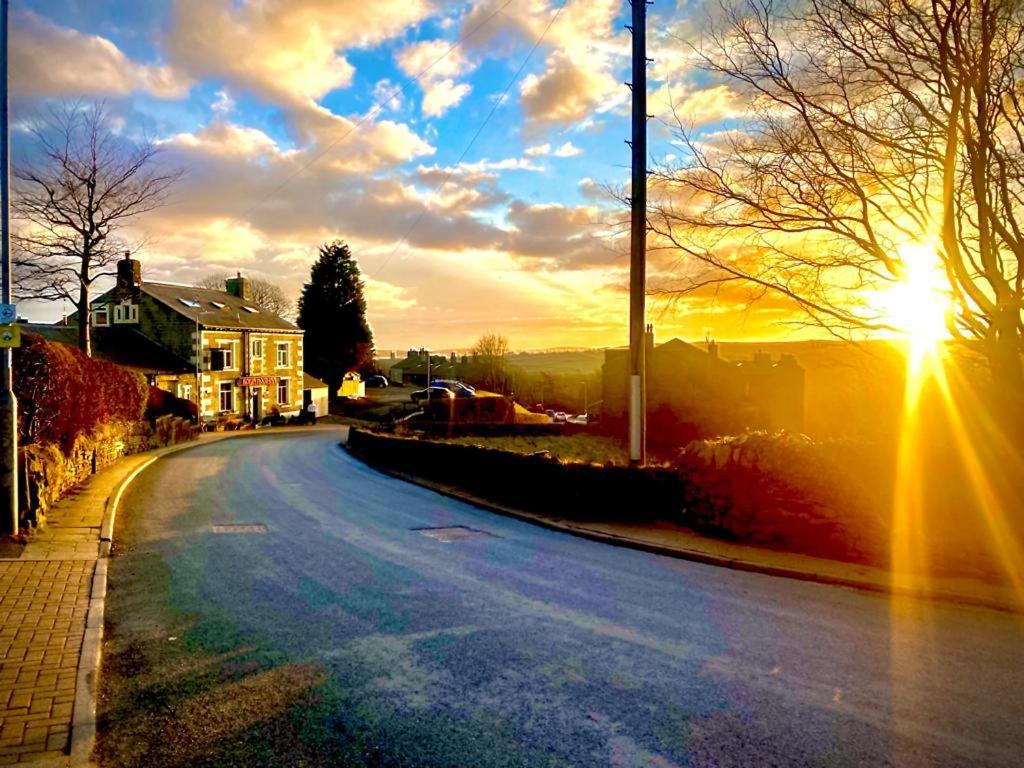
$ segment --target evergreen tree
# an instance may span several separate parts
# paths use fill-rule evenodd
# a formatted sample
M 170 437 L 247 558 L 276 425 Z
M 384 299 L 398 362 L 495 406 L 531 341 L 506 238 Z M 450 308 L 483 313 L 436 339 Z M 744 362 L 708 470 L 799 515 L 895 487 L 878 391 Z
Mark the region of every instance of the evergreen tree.
M 352 257 L 348 245 L 338 241 L 320 246 L 318 259 L 312 266 L 309 282 L 304 285 L 299 301 L 298 325 L 305 331 L 304 350 L 306 370 L 328 383 L 332 395 L 339 388 L 344 374 L 373 362 L 373 335 L 365 317 L 366 305 L 363 293 L 364 286 L 357 263 Z

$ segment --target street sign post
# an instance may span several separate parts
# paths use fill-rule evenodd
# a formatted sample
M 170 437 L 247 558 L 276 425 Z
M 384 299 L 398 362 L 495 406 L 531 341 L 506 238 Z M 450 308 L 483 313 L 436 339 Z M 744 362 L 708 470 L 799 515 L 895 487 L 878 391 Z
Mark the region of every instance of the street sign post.
M 13 389 L 13 355 L 10 346 L 2 346 L 0 350 L 0 533 L 16 534 L 19 528 L 18 491 L 17 404 Z M 9 54 L 9 0 L 0 0 L 0 303 L 14 310 L 12 299 L 10 245 L 10 196 L 8 60 Z M 20 337 L 20 328 L 12 332 Z

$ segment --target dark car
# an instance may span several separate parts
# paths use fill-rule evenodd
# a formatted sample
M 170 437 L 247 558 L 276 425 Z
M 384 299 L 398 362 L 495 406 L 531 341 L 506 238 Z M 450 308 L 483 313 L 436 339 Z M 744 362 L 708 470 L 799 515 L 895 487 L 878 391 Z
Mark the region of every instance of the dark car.
M 365 381 L 365 386 L 369 388 L 387 388 L 389 385 L 387 378 L 381 375 L 375 375 L 368 377 Z
M 427 389 L 419 390 L 412 393 L 411 398 L 413 402 L 422 402 L 428 399 L 428 395 L 430 400 L 449 400 L 454 398 L 455 394 L 448 388 L 441 386 L 432 386 Z
M 456 397 L 476 397 L 476 390 L 471 386 L 455 380 L 434 380 L 431 385 L 448 389 L 454 393 Z

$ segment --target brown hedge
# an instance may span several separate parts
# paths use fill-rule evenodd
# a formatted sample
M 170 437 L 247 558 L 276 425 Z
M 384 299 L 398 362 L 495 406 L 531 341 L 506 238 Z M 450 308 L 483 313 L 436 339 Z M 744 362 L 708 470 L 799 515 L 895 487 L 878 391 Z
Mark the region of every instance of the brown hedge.
M 198 409 L 194 402 L 176 396 L 172 393 L 154 386 L 149 386 L 147 403 L 145 411 L 145 418 L 151 422 L 162 416 L 174 416 L 196 422 L 198 417 Z
M 18 403 L 19 443 L 55 443 L 67 454 L 79 435 L 90 431 L 102 424 L 117 421 L 137 421 L 142 419 L 147 400 L 148 386 L 143 376 L 126 370 L 114 364 L 89 358 L 75 347 L 46 340 L 35 334 L 23 334 L 21 347 L 15 351 L 14 388 Z

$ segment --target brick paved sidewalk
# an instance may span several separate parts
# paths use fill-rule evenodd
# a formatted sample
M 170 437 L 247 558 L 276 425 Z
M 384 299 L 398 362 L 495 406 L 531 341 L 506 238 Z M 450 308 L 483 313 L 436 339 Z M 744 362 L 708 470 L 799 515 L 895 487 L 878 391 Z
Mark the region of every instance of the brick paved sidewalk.
M 100 552 L 100 532 L 107 499 L 127 476 L 155 455 L 151 452 L 128 457 L 96 475 L 50 510 L 45 528 L 32 536 L 18 558 L 0 560 L 0 766 L 14 764 L 65 766 L 70 765 L 70 740 L 78 670 L 85 635 L 93 577 Z
M 67 754 L 78 664 L 89 605 L 91 582 L 96 560 L 0 561 L 0 722 L 0 765 L 14 764 L 20 760 L 61 759 Z

